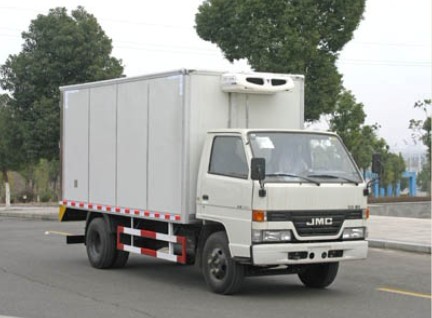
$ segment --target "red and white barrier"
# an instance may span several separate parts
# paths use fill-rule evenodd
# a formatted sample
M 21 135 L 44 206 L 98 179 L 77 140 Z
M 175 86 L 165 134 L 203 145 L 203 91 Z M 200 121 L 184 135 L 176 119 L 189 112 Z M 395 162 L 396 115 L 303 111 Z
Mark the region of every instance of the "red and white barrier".
M 162 259 L 169 261 L 176 262 L 184 264 L 186 263 L 186 238 L 182 236 L 177 236 L 160 233 L 152 231 L 137 229 L 129 228 L 121 226 L 117 226 L 117 249 L 120 250 L 138 254 L 146 255 Z M 145 238 L 172 243 L 179 243 L 182 247 L 182 255 L 177 255 L 151 249 L 148 248 L 138 247 L 121 243 L 120 238 L 121 234 L 125 234 Z

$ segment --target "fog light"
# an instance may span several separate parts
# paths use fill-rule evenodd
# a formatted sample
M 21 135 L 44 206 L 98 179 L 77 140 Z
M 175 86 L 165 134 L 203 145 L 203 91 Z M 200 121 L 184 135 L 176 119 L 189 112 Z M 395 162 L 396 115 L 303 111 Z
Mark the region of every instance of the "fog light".
M 344 229 L 343 234 L 343 239 L 346 240 L 364 239 L 365 237 L 365 229 L 364 227 L 361 227 L 357 228 L 348 228 Z

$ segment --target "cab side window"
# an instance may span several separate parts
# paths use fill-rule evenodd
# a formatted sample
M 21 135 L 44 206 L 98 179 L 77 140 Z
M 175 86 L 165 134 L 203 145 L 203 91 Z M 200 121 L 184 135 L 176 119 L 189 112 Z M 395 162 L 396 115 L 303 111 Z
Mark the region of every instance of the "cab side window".
M 209 169 L 209 173 L 212 174 L 227 176 L 239 178 L 247 179 L 249 174 L 249 170 L 245 153 L 242 141 L 240 137 L 230 136 L 219 136 L 214 138 L 212 148 Z

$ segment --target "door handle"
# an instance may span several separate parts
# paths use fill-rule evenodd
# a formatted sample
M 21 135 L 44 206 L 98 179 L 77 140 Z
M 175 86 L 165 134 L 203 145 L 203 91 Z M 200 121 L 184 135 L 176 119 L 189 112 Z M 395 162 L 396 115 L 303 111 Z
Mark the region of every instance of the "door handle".
M 209 196 L 205 194 L 203 195 L 202 196 L 202 200 L 207 201 L 209 200 Z

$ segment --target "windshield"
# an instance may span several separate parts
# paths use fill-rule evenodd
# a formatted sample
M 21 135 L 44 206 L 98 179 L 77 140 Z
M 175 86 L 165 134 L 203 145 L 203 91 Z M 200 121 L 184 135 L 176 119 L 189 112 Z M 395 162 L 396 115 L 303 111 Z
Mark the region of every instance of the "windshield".
M 298 182 L 313 182 L 317 183 L 326 182 L 339 182 L 360 183 L 362 180 L 357 168 L 341 142 L 336 136 L 323 134 L 284 132 L 252 132 L 248 134 L 254 158 L 265 158 L 266 162 L 266 181 L 273 178 L 277 181 L 285 182 L 290 180 Z

